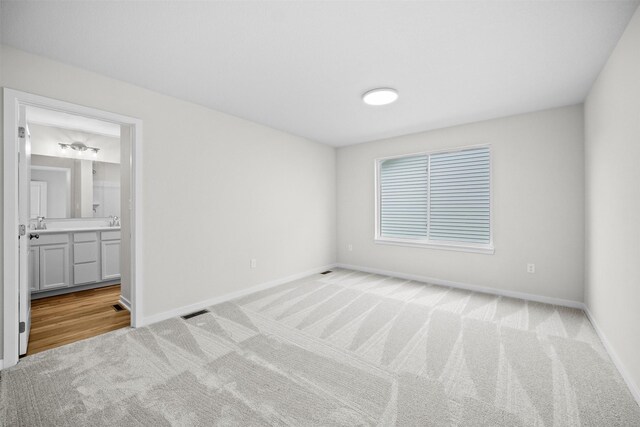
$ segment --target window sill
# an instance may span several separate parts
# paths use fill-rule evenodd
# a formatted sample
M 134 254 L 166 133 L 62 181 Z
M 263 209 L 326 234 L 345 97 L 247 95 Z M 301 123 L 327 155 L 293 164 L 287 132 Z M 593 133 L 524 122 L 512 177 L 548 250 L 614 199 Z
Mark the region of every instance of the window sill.
M 460 243 L 437 243 L 433 242 L 425 243 L 424 242 L 390 238 L 376 237 L 374 242 L 377 244 L 391 245 L 396 246 L 415 247 L 463 252 L 487 254 L 493 255 L 495 252 L 495 248 L 491 245 L 472 245 Z

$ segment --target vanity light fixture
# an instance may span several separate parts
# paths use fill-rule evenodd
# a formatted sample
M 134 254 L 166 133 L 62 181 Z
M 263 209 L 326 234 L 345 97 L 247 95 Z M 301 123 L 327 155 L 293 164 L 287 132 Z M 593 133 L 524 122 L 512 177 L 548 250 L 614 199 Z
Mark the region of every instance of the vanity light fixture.
M 396 89 L 390 88 L 377 88 L 365 92 L 362 96 L 363 102 L 369 105 L 376 106 L 380 106 L 389 104 L 395 102 L 398 98 L 398 93 Z
M 71 149 L 78 152 L 82 153 L 83 152 L 89 151 L 93 152 L 96 156 L 100 149 L 95 147 L 90 147 L 80 142 L 75 142 L 71 144 L 59 143 L 60 148 L 63 150 Z

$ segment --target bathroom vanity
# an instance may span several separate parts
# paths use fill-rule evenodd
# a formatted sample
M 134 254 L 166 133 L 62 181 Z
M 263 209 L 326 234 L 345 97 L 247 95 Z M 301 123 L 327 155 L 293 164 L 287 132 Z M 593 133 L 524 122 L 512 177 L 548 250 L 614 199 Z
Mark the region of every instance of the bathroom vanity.
M 30 238 L 29 265 L 29 282 L 33 299 L 120 283 L 121 262 L 120 231 L 119 218 L 121 211 L 119 138 L 101 138 L 105 148 L 99 158 L 95 155 L 88 157 L 74 151 L 71 139 L 78 135 L 62 133 L 68 140 L 62 144 L 52 136 L 50 128 L 34 124 L 31 128 L 32 153 L 31 158 L 30 222 L 28 234 Z M 62 131 L 56 129 L 55 138 L 60 137 Z
M 95 228 L 70 228 L 66 229 L 30 230 L 30 245 L 29 264 L 30 272 L 29 276 L 32 298 L 35 298 L 118 283 L 120 278 L 120 227 L 97 227 Z

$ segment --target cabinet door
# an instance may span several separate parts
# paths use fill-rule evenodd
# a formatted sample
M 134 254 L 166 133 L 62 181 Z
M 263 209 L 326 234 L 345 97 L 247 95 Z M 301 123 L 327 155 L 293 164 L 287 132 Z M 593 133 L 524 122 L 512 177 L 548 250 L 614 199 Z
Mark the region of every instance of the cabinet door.
M 108 280 L 120 278 L 120 241 L 115 241 L 103 241 L 101 249 L 102 249 L 102 280 Z
M 61 244 L 59 245 L 49 245 L 40 247 L 40 284 L 39 291 L 70 286 L 69 275 L 69 244 Z
M 40 276 L 40 254 L 39 247 L 33 247 L 33 246 L 29 248 L 29 282 L 31 291 L 35 292 L 39 290 Z

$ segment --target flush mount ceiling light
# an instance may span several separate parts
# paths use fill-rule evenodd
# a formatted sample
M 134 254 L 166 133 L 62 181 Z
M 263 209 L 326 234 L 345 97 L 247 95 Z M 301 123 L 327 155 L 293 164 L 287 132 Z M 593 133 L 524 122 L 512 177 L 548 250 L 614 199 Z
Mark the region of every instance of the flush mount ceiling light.
M 75 142 L 71 144 L 59 143 L 59 145 L 62 150 L 71 149 L 75 151 L 81 152 L 90 151 L 96 154 L 98 153 L 100 149 L 98 148 L 86 146 L 85 144 L 79 142 Z
M 363 94 L 362 98 L 365 103 L 369 105 L 377 106 L 386 105 L 395 102 L 398 98 L 398 93 L 395 89 L 389 88 L 378 88 L 367 91 Z

